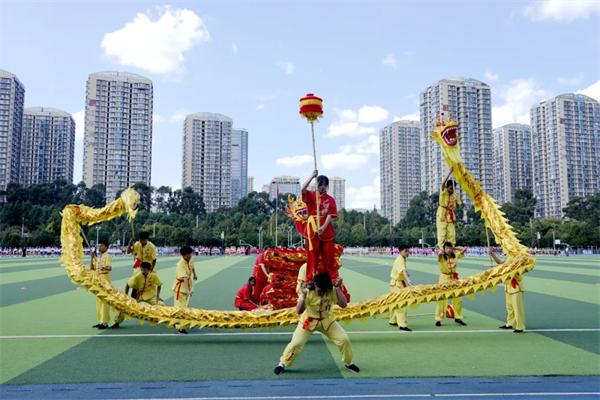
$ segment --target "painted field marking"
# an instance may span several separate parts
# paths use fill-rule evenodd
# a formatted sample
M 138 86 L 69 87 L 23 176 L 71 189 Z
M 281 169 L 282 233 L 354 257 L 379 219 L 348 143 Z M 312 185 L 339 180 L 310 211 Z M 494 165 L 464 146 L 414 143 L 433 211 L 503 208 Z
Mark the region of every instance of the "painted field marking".
M 0 340 L 29 339 L 53 339 L 76 338 L 106 338 L 129 337 L 158 337 L 162 336 L 169 337 L 180 336 L 178 337 L 203 336 L 272 336 L 293 335 L 292 331 L 288 332 L 225 332 L 191 333 L 187 335 L 183 335 L 178 333 L 135 334 L 92 334 L 38 335 L 18 335 L 0 336 Z M 488 334 L 492 333 L 499 334 L 511 334 L 511 330 L 468 330 L 440 331 L 436 330 L 420 331 L 404 332 L 397 330 L 392 330 L 388 331 L 345 331 L 350 335 L 403 335 L 426 334 Z M 562 329 L 536 329 L 526 330 L 526 332 L 534 333 L 555 332 L 599 332 L 600 328 L 566 328 Z
M 600 392 L 527 392 L 513 393 L 499 392 L 497 393 L 445 393 L 423 394 L 376 394 L 348 395 L 314 395 L 292 396 L 238 396 L 216 397 L 187 397 L 182 399 L 189 400 L 272 400 L 281 399 L 285 400 L 300 399 L 360 399 L 383 398 L 425 398 L 441 397 L 450 398 L 479 397 L 529 397 L 552 396 L 595 396 L 600 395 Z M 146 398 L 146 400 L 179 400 L 183 398 Z M 124 400 L 136 400 L 134 399 L 121 399 Z

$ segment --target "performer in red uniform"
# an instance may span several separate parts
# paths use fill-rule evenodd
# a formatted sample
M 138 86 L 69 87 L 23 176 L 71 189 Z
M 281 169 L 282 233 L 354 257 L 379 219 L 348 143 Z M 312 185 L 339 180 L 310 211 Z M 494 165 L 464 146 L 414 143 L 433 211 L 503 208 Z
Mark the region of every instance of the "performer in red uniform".
M 320 272 L 332 272 L 336 270 L 334 248 L 335 231 L 332 223 L 333 219 L 337 218 L 337 206 L 334 198 L 327 194 L 329 179 L 323 175 L 318 175 L 318 171 L 314 170 L 312 175 L 304 184 L 302 188 L 302 199 L 306 204 L 309 215 L 317 219 L 317 197 L 319 201 L 318 211 L 320 215 L 319 222 L 319 227 L 317 232 L 307 232 L 308 240 L 312 243 L 307 243 L 306 249 L 307 255 L 307 265 L 306 282 L 311 281 L 314 274 Z M 318 197 L 316 192 L 307 189 L 314 177 L 317 179 L 317 185 Z M 319 262 L 320 257 L 323 268 L 323 271 L 317 271 Z
M 250 277 L 247 284 L 244 284 L 238 291 L 235 298 L 234 302 L 234 306 L 240 310 L 245 310 L 250 311 L 256 309 L 259 301 L 260 293 L 257 294 L 255 290 L 256 279 L 254 277 Z
M 252 273 L 252 276 L 256 278 L 256 283 L 254 289 L 257 293 L 261 294 L 263 289 L 268 283 L 268 277 L 269 273 L 266 266 L 264 262 L 263 253 L 261 249 L 255 261 Z

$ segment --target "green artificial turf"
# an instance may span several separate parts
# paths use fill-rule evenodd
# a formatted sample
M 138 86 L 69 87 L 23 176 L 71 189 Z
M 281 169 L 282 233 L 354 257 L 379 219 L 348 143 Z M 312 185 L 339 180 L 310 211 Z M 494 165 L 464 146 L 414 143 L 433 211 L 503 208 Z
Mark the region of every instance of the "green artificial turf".
M 488 376 L 523 375 L 598 375 L 600 371 L 600 257 L 539 257 L 536 269 L 525 277 L 527 329 L 552 329 L 545 332 L 529 332 L 521 336 L 496 329 L 505 319 L 503 287 L 477 295 L 474 299 L 463 298 L 466 327 L 461 327 L 446 319 L 441 329 L 433 326 L 434 303 L 408 309 L 408 322 L 414 333 L 401 333 L 387 324 L 387 315 L 341 324 L 350 334 L 356 362 L 362 370 L 360 375 L 349 374 L 343 367 L 337 348 L 319 334 L 314 335 L 285 377 L 289 379 L 340 377 Z M 13 384 L 190 380 L 273 379 L 272 370 L 290 338 L 291 327 L 249 330 L 194 330 L 197 335 L 166 336 L 87 337 L 93 335 L 172 334 L 173 330 L 128 319 L 119 330 L 99 331 L 90 327 L 95 323 L 95 300 L 93 295 L 73 285 L 55 258 L 4 258 L 0 263 L 0 383 Z M 190 306 L 208 309 L 232 309 L 235 292 L 248 279 L 254 259 L 250 257 L 196 257 L 196 267 L 199 278 Z M 387 292 L 392 257 L 343 257 L 344 268 L 342 274 L 354 301 L 364 300 Z M 408 265 L 413 283 L 436 283 L 439 276 L 434 257 L 410 257 Z M 156 268 L 163 283 L 162 297 L 169 305 L 173 302 L 171 289 L 177 257 L 161 257 Z M 116 257 L 114 261 L 113 284 L 121 289 L 131 273 L 131 259 Z M 458 269 L 463 277 L 490 267 L 489 259 L 484 257 L 462 259 Z M 86 337 L 24 338 L 28 335 L 82 335 Z M 587 331 L 563 331 L 559 329 L 592 329 Z

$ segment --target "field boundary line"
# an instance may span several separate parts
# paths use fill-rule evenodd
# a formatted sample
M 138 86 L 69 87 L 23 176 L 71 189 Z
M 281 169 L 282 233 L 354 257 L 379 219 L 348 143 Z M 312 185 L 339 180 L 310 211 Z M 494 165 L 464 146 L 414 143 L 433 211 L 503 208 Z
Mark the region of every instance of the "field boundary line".
M 107 338 L 130 337 L 158 337 L 162 336 L 171 337 L 177 336 L 181 337 L 200 336 L 278 336 L 293 335 L 292 331 L 287 332 L 221 332 L 191 333 L 187 335 L 183 335 L 178 333 L 146 333 L 116 334 L 75 334 L 53 335 L 12 335 L 0 336 L 0 340 L 29 339 L 56 339 L 79 338 Z M 345 331 L 350 335 L 362 335 L 366 334 L 375 335 L 403 335 L 426 334 L 488 334 L 492 333 L 499 334 L 511 334 L 511 330 L 461 330 L 443 331 L 435 330 L 404 332 L 398 330 L 380 331 Z M 532 333 L 559 332 L 600 332 L 600 328 L 558 328 L 556 329 L 533 329 L 525 331 Z
M 438 397 L 453 398 L 476 397 L 529 397 L 552 396 L 589 396 L 600 395 L 600 392 L 521 392 L 517 393 L 497 392 L 491 393 L 431 393 L 395 394 L 360 394 L 354 395 L 350 394 L 344 395 L 300 395 L 284 396 L 227 396 L 205 397 L 186 397 L 185 400 L 272 400 L 319 399 L 361 399 L 384 398 L 421 398 L 425 397 L 430 398 Z M 146 398 L 146 400 L 178 400 L 182 398 Z M 135 400 L 133 399 L 121 399 L 124 400 Z

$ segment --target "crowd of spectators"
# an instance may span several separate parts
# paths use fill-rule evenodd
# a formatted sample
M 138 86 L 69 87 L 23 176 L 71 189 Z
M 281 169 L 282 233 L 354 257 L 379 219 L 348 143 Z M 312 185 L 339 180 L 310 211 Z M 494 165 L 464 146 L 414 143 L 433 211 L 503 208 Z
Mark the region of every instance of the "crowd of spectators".
M 223 249 L 220 247 L 192 246 L 196 256 L 217 256 L 254 255 L 258 253 L 258 248 L 243 246 L 230 246 Z M 60 256 L 61 251 L 60 247 L 28 247 L 26 248 L 0 248 L 0 256 L 11 256 L 15 257 L 36 256 L 51 256 L 55 257 Z M 558 256 L 581 255 L 589 255 L 600 254 L 600 248 L 566 248 L 562 247 L 557 249 L 549 248 L 528 248 L 532 255 L 551 255 Z M 398 248 L 382 247 L 347 247 L 343 250 L 345 255 L 369 256 L 381 256 L 386 255 L 397 256 L 399 252 Z M 431 256 L 436 254 L 436 249 L 428 247 L 413 247 L 408 250 L 412 256 Z M 179 247 L 173 246 L 156 247 L 160 256 L 179 256 Z M 472 246 L 468 248 L 466 256 L 487 256 L 489 247 L 482 247 Z M 112 245 L 108 251 L 111 256 L 116 256 L 125 255 L 124 247 L 116 245 Z M 502 253 L 500 247 L 492 247 L 493 251 L 497 253 Z M 85 254 L 89 254 L 89 248 L 84 248 Z

